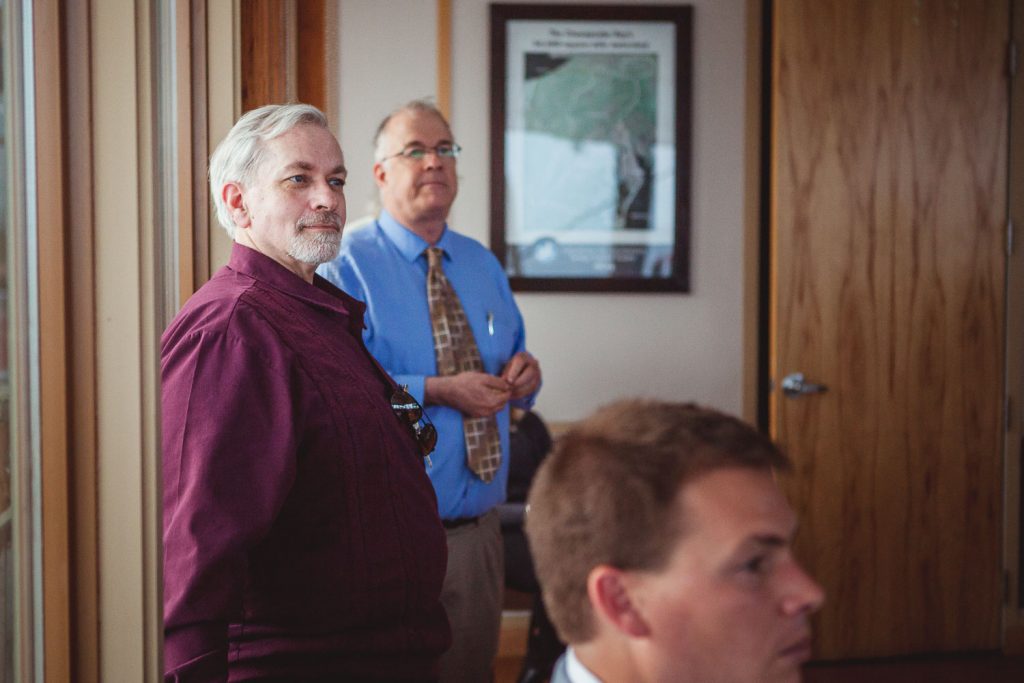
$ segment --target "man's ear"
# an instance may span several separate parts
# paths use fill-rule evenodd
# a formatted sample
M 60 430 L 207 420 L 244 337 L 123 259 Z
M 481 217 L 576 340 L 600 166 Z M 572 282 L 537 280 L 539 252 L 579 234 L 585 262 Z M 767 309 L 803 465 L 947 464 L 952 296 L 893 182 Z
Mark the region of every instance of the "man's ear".
M 230 182 L 225 184 L 222 190 L 222 198 L 228 208 L 229 213 L 234 223 L 237 228 L 248 228 L 251 224 L 252 220 L 245 205 L 242 188 L 238 183 Z
M 375 162 L 373 168 L 373 175 L 378 187 L 383 187 L 385 183 L 387 173 L 383 162 Z
M 592 569 L 588 577 L 587 586 L 588 596 L 596 616 L 629 637 L 647 637 L 650 633 L 650 628 L 631 595 L 626 574 L 622 570 L 606 565 L 599 565 Z

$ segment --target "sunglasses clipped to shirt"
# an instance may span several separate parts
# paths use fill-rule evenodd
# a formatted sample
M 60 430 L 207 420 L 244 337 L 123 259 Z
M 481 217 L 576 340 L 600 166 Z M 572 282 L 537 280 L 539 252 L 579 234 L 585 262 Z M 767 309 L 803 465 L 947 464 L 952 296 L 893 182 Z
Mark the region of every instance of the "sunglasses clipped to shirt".
M 429 455 L 436 448 L 437 438 L 437 431 L 422 407 L 408 391 L 407 386 L 398 386 L 392 394 L 390 401 L 392 410 L 401 420 L 410 426 L 419 445 L 422 455 L 426 459 L 428 466 L 432 466 Z

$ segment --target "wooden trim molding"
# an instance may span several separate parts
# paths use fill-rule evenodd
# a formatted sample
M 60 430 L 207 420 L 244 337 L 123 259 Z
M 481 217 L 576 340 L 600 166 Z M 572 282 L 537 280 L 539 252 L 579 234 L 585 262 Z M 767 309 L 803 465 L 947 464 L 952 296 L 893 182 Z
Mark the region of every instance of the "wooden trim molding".
M 452 7 L 451 0 L 437 0 L 437 107 L 447 119 L 451 120 L 451 92 L 452 70 L 451 64 L 452 30 Z
M 1024 522 L 1024 403 L 1024 181 L 1024 81 L 1024 71 L 1018 66 L 1017 74 L 1010 78 L 1010 136 L 1008 194 L 1008 218 L 1015 226 L 1014 247 L 1007 253 L 1007 281 L 1006 392 L 1008 403 L 1004 449 L 1005 510 L 1004 515 L 1004 569 L 1006 581 L 1006 602 L 1003 613 L 1003 649 L 1007 654 L 1024 655 L 1024 548 L 1021 541 Z M 1012 36 L 1019 52 L 1024 46 L 1024 0 L 1011 0 Z
M 65 186 L 68 208 L 66 225 L 71 226 L 70 207 L 75 207 L 74 229 L 67 230 L 66 280 L 69 285 L 67 319 L 72 331 L 68 343 L 70 370 L 67 390 L 70 409 L 70 444 L 72 520 L 72 652 L 73 680 L 91 683 L 99 681 L 99 613 L 98 514 L 96 446 L 95 287 L 94 277 L 92 139 L 90 5 L 83 3 L 63 3 L 62 28 L 64 83 L 63 139 L 65 146 Z
M 292 61 L 290 72 L 294 74 L 296 99 L 300 102 L 311 104 L 326 112 L 328 111 L 327 102 L 326 49 L 328 21 L 326 4 L 324 0 L 303 0 L 295 4 L 296 44 L 302 46 L 302 60 L 300 65 L 297 55 Z
M 330 2 L 325 4 L 325 9 L 323 18 L 324 26 L 324 88 L 324 105 L 322 109 L 327 116 L 333 130 L 337 131 L 340 124 L 339 118 L 340 100 L 340 32 L 339 28 L 340 2 Z
M 32 0 L 37 135 L 34 153 L 37 177 L 40 413 L 43 633 L 42 652 L 45 681 L 157 680 L 161 679 L 162 618 L 159 453 L 159 335 L 167 316 L 164 270 L 173 266 L 160 231 L 173 230 L 182 265 L 175 272 L 179 296 L 186 296 L 205 279 L 207 214 L 201 219 L 196 196 L 205 197 L 207 115 L 206 80 L 194 78 L 206 68 L 206 0 L 179 3 L 173 17 L 160 17 L 175 22 L 178 109 L 173 112 L 157 112 L 155 47 L 163 34 L 154 34 L 156 7 L 141 0 L 63 3 L 58 0 Z M 156 141 L 159 114 L 168 116 L 178 130 L 177 165 L 178 196 L 163 199 L 177 202 L 181 226 L 161 225 L 156 209 L 161 183 L 157 181 Z
M 36 135 L 35 159 L 37 196 L 28 200 L 36 205 L 37 216 L 39 335 L 40 464 L 43 625 L 43 662 L 46 682 L 71 680 L 71 601 L 68 428 L 69 424 L 68 386 L 69 382 L 67 313 L 68 293 L 65 264 L 67 242 L 62 137 L 46 133 L 62 129 L 62 83 L 60 6 L 54 0 L 36 0 L 33 4 L 35 121 Z
M 205 143 L 207 152 L 194 160 L 198 175 L 205 179 L 208 153 L 225 136 L 242 112 L 240 46 L 242 41 L 241 18 L 242 8 L 239 0 L 207 2 L 206 7 L 206 76 L 208 85 L 204 110 L 206 125 Z M 220 267 L 228 262 L 232 242 L 212 212 L 212 202 L 207 199 L 208 223 L 207 240 L 203 245 L 208 256 L 207 269 L 199 274 L 208 279 Z M 209 197 L 208 191 L 204 181 L 204 193 Z
M 743 371 L 742 414 L 745 420 L 756 425 L 760 401 L 767 401 L 767 396 L 759 396 L 759 362 L 761 339 L 767 340 L 767 330 L 762 330 L 760 324 L 761 222 L 762 208 L 760 194 L 762 149 L 764 132 L 761 125 L 763 100 L 762 93 L 762 50 L 763 0 L 746 0 L 746 20 L 747 41 L 744 158 L 744 230 L 743 253 Z
M 178 160 L 182 165 L 187 158 L 191 167 L 191 221 L 192 233 L 190 241 L 183 238 L 183 243 L 190 243 L 191 251 L 181 247 L 179 253 L 182 260 L 189 259 L 192 263 L 190 288 L 182 281 L 180 303 L 184 303 L 188 296 L 208 280 L 210 271 L 210 248 L 211 204 L 207 179 L 207 162 L 210 152 L 208 143 L 209 115 L 208 109 L 209 93 L 207 30 L 208 9 L 206 0 L 192 0 L 189 21 L 190 49 L 191 58 L 189 64 L 191 132 L 191 151 Z
M 192 16 L 195 11 L 195 2 L 174 3 L 174 21 L 176 43 L 174 47 L 175 72 L 188 77 L 179 77 L 173 85 L 175 89 L 176 107 L 174 118 L 177 133 L 174 163 L 177 179 L 176 213 L 178 217 L 176 250 L 178 271 L 177 275 L 176 310 L 195 290 L 195 243 L 196 232 L 192 226 L 195 219 L 193 193 L 195 188 L 193 181 L 194 166 L 192 162 L 194 117 L 192 108 L 193 64 L 195 60 Z M 205 80 L 200 85 L 205 86 Z
M 328 37 L 332 15 L 325 0 L 242 0 L 240 7 L 241 48 L 240 55 L 242 112 L 267 104 L 297 101 L 311 104 L 326 112 L 331 108 L 328 104 Z M 297 50 L 302 45 L 301 56 Z
M 159 388 L 156 355 L 163 280 L 157 253 L 158 235 L 165 227 L 155 218 L 154 99 L 155 76 L 152 4 L 141 0 L 105 0 L 90 4 L 90 80 L 93 185 L 93 271 L 95 327 L 96 485 L 99 540 L 98 551 L 99 681 L 152 681 L 162 679 L 160 656 L 162 626 L 159 552 L 161 536 L 159 486 Z
M 6 218 L 15 229 L 7 231 L 6 294 L 8 331 L 18 331 L 6 336 L 8 354 L 6 387 L 7 433 L 10 446 L 4 464 L 8 487 L 6 504 L 0 519 L 6 548 L 5 569 L 13 586 L 11 594 L 3 593 L 5 635 L 9 632 L 15 634 L 13 638 L 4 637 L 1 649 L 5 668 L 12 659 L 20 680 L 35 680 L 43 657 L 41 635 L 37 627 L 43 614 L 39 600 L 42 580 L 35 569 L 42 551 L 34 541 L 40 518 L 32 482 L 39 458 L 37 403 L 33 390 L 39 375 L 33 371 L 37 351 L 32 327 L 36 325 L 38 274 L 30 225 L 32 180 L 27 172 L 28 159 L 35 156 L 27 113 L 31 110 L 25 80 L 25 60 L 35 60 L 26 54 L 26 43 L 36 39 L 26 35 L 23 13 L 28 11 L 28 4 L 15 3 L 5 6 L 3 26 L 5 99 L 8 105 L 4 113 L 3 129 L 5 161 L 21 172 L 8 173 Z
M 283 102 L 287 100 L 287 53 L 286 38 L 287 30 L 282 30 L 287 24 L 286 3 L 278 0 L 242 0 L 240 7 L 240 25 L 241 35 L 240 56 L 242 113 L 266 104 Z

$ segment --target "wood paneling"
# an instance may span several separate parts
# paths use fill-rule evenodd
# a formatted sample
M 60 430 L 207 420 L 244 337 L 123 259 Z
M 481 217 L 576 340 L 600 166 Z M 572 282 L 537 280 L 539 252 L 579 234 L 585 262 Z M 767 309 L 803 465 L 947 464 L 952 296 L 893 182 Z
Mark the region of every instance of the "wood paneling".
M 281 0 L 242 0 L 240 7 L 241 63 L 241 96 L 243 112 L 268 104 L 288 101 L 287 84 L 287 56 L 286 3 Z
M 828 602 L 817 620 L 817 654 L 827 658 L 995 648 L 999 643 L 1002 470 L 1001 457 L 1007 113 L 1005 66 L 1008 2 L 890 2 L 886 0 L 789 0 L 774 3 L 773 168 L 773 422 L 775 434 L 794 457 L 798 471 L 788 487 L 803 519 L 797 550 L 828 590 Z M 827 394 L 782 399 L 781 377 L 798 370 L 829 387 Z
M 971 656 L 942 656 L 822 665 L 813 664 L 804 668 L 804 683 L 898 683 L 1020 683 L 1024 678 L 1024 657 L 1003 657 L 996 654 L 985 653 Z
M 295 66 L 296 93 L 298 101 L 314 105 L 323 111 L 327 111 L 326 42 L 327 11 L 324 0 L 303 0 L 296 3 L 297 47 Z
M 327 46 L 328 24 L 331 19 L 326 0 L 242 0 L 240 7 L 242 112 L 264 105 L 294 100 L 314 105 L 324 111 L 328 110 L 327 93 Z
M 1016 227 L 1016 244 L 1008 256 L 1007 347 L 1007 377 L 1009 404 L 1005 450 L 1007 491 L 1005 516 L 1006 521 L 1004 558 L 1009 580 L 1009 593 L 1004 615 L 1004 652 L 1024 655 L 1024 541 L 1024 507 L 1022 501 L 1024 482 L 1024 375 L 1024 247 L 1021 240 L 1024 223 L 1024 82 L 1019 64 L 1011 86 L 1011 103 L 1008 198 L 1009 215 Z M 1011 13 L 1013 18 L 1012 35 L 1018 51 L 1024 46 L 1024 0 L 1013 0 Z

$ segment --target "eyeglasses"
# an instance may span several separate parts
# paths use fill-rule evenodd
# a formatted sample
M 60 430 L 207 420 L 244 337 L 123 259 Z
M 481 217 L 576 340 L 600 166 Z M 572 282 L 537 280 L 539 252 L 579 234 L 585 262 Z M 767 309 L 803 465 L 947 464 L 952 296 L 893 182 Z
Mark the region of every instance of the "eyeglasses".
M 437 431 L 421 406 L 409 392 L 406 386 L 398 386 L 392 394 L 390 399 L 391 407 L 398 418 L 410 426 L 413 431 L 423 456 L 427 461 L 428 466 L 432 466 L 429 456 L 436 447 L 437 437 Z
M 463 149 L 457 144 L 453 143 L 443 143 L 433 147 L 426 147 L 422 145 L 410 145 L 406 147 L 399 152 L 385 157 L 380 160 L 380 163 L 396 157 L 401 157 L 413 161 L 420 161 L 426 158 L 427 155 L 433 153 L 442 159 L 456 159 Z

